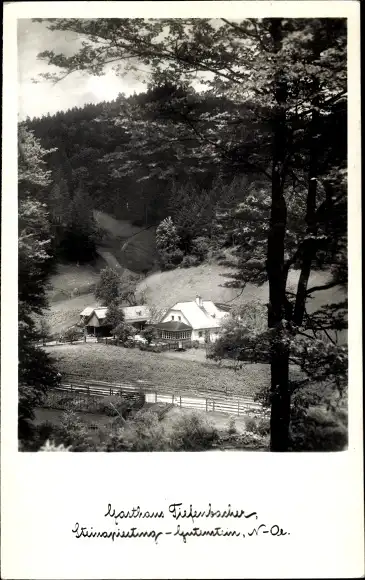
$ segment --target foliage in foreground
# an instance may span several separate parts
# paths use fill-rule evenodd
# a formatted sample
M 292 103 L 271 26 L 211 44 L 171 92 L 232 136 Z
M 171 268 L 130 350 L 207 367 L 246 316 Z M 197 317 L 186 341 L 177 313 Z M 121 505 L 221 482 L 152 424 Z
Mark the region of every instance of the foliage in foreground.
M 173 425 L 172 429 L 168 429 L 155 412 L 150 410 L 141 411 L 125 420 L 121 415 L 116 416 L 105 426 L 100 425 L 97 431 L 90 428 L 71 407 L 63 413 L 59 425 L 46 421 L 35 428 L 32 439 L 22 444 L 22 451 L 42 451 L 47 441 L 56 446 L 63 445 L 70 451 L 199 451 L 215 448 L 219 443 L 219 433 L 208 421 L 193 413 L 182 417 Z
M 49 355 L 34 344 L 45 334 L 37 326 L 36 316 L 41 317 L 47 307 L 46 284 L 53 267 L 50 251 L 51 237 L 48 212 L 45 204 L 34 198 L 35 192 L 41 192 L 50 182 L 50 172 L 45 169 L 46 163 L 44 158 L 50 153 L 41 147 L 40 143 L 24 125 L 20 125 L 18 144 L 18 188 L 19 200 L 18 223 L 19 228 L 18 247 L 18 355 L 19 359 L 18 376 L 19 381 L 18 398 L 18 433 L 20 438 L 27 438 L 31 429 L 31 422 L 34 417 L 34 407 L 40 404 L 48 387 L 57 384 L 57 372 Z
M 59 426 L 47 421 L 36 427 L 32 440 L 22 443 L 21 451 L 101 451 L 108 452 L 131 451 L 137 452 L 156 451 L 196 451 L 219 450 L 246 450 L 269 451 L 269 419 L 248 417 L 245 422 L 245 431 L 239 432 L 232 417 L 228 422 L 225 429 L 218 430 L 207 418 L 193 412 L 182 416 L 169 427 L 154 410 L 142 410 L 133 415 L 128 415 L 126 420 L 118 415 L 111 418 L 108 424 L 100 425 L 96 431 L 83 421 L 75 410 L 70 408 L 63 414 Z M 347 447 L 347 415 L 345 411 L 330 412 L 317 409 L 311 409 L 296 418 L 292 425 L 290 451 L 341 451 Z

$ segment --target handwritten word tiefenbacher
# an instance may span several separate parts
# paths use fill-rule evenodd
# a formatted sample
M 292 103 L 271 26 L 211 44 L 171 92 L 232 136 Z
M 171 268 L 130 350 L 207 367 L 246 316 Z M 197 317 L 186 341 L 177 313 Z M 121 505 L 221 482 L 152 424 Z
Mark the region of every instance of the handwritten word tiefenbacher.
M 211 505 L 209 502 L 207 510 L 201 511 L 193 510 L 193 506 L 191 504 L 188 511 L 181 508 L 182 503 L 174 503 L 169 505 L 169 512 L 176 521 L 180 518 L 191 518 L 192 522 L 199 518 L 250 518 L 254 516 L 257 520 L 257 512 L 246 514 L 244 510 L 232 510 L 229 503 L 226 510 L 213 510 Z M 133 518 L 164 518 L 165 516 L 163 511 L 156 512 L 142 511 L 140 506 L 135 507 L 128 511 L 117 511 L 108 503 L 108 509 L 105 517 L 109 516 L 116 519 Z
M 236 521 L 235 529 L 227 529 L 220 526 L 214 526 L 209 529 L 204 529 L 198 526 L 188 529 L 183 529 L 179 523 L 174 531 L 160 529 L 142 530 L 134 526 L 128 529 L 119 528 L 120 520 L 148 519 L 153 520 L 155 525 L 160 520 L 165 518 L 164 510 L 156 511 L 142 510 L 139 505 L 128 510 L 115 510 L 110 503 L 104 517 L 114 518 L 114 522 L 117 527 L 112 530 L 95 531 L 93 526 L 89 527 L 82 526 L 77 521 L 72 531 L 76 538 L 97 538 L 110 539 L 114 542 L 117 538 L 126 539 L 149 538 L 154 540 L 156 544 L 161 536 L 181 537 L 185 544 L 188 538 L 213 537 L 225 537 L 248 538 L 265 534 L 276 537 L 291 535 L 276 524 L 269 526 L 263 523 L 254 525 L 250 523 L 259 519 L 256 511 L 248 513 L 241 509 L 232 509 L 230 503 L 225 510 L 213 509 L 211 503 L 206 510 L 195 510 L 191 504 L 186 510 L 182 503 L 171 503 L 165 515 L 176 520 L 186 520 L 187 525 L 190 520 L 194 524 L 196 519 L 211 522 L 213 518 L 232 518 Z M 244 530 L 238 529 L 239 519 L 244 526 Z

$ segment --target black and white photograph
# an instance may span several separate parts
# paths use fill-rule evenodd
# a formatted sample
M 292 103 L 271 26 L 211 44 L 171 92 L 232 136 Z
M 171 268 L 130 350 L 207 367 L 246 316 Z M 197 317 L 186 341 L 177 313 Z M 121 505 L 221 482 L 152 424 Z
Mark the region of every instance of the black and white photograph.
M 22 452 L 163 452 L 168 451 L 339 452 L 348 449 L 348 135 L 348 31 L 346 17 L 295 17 L 221 18 L 91 18 L 81 18 L 19 18 L 17 22 L 18 136 L 18 450 Z

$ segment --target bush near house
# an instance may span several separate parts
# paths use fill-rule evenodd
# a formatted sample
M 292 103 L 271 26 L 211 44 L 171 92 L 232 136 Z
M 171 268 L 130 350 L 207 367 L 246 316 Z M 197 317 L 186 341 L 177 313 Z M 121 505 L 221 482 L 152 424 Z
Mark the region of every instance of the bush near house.
M 136 333 L 137 335 L 137 330 L 132 326 L 124 322 L 120 322 L 112 331 L 113 336 L 114 336 L 123 344 L 129 343 L 127 342 L 131 340 L 132 340 L 135 335 Z
M 158 338 L 158 333 L 155 327 L 151 326 L 147 326 L 144 330 L 141 331 L 141 336 L 146 339 L 148 345 L 152 344 L 150 343 L 152 342 Z
M 64 341 L 72 343 L 83 338 L 84 334 L 84 332 L 82 328 L 75 326 L 69 328 L 63 333 L 62 337 Z

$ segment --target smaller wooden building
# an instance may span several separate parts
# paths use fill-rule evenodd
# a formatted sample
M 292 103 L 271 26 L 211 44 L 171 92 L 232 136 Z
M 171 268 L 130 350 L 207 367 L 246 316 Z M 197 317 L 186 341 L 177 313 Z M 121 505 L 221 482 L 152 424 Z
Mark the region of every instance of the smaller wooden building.
M 84 326 L 87 334 L 97 336 L 107 336 L 110 334 L 111 328 L 105 323 L 108 307 L 86 307 L 80 314 L 80 321 Z M 145 326 L 150 317 L 150 311 L 148 307 L 144 305 L 138 305 L 129 307 L 125 306 L 120 308 L 124 312 L 125 322 L 135 327 L 140 332 Z

